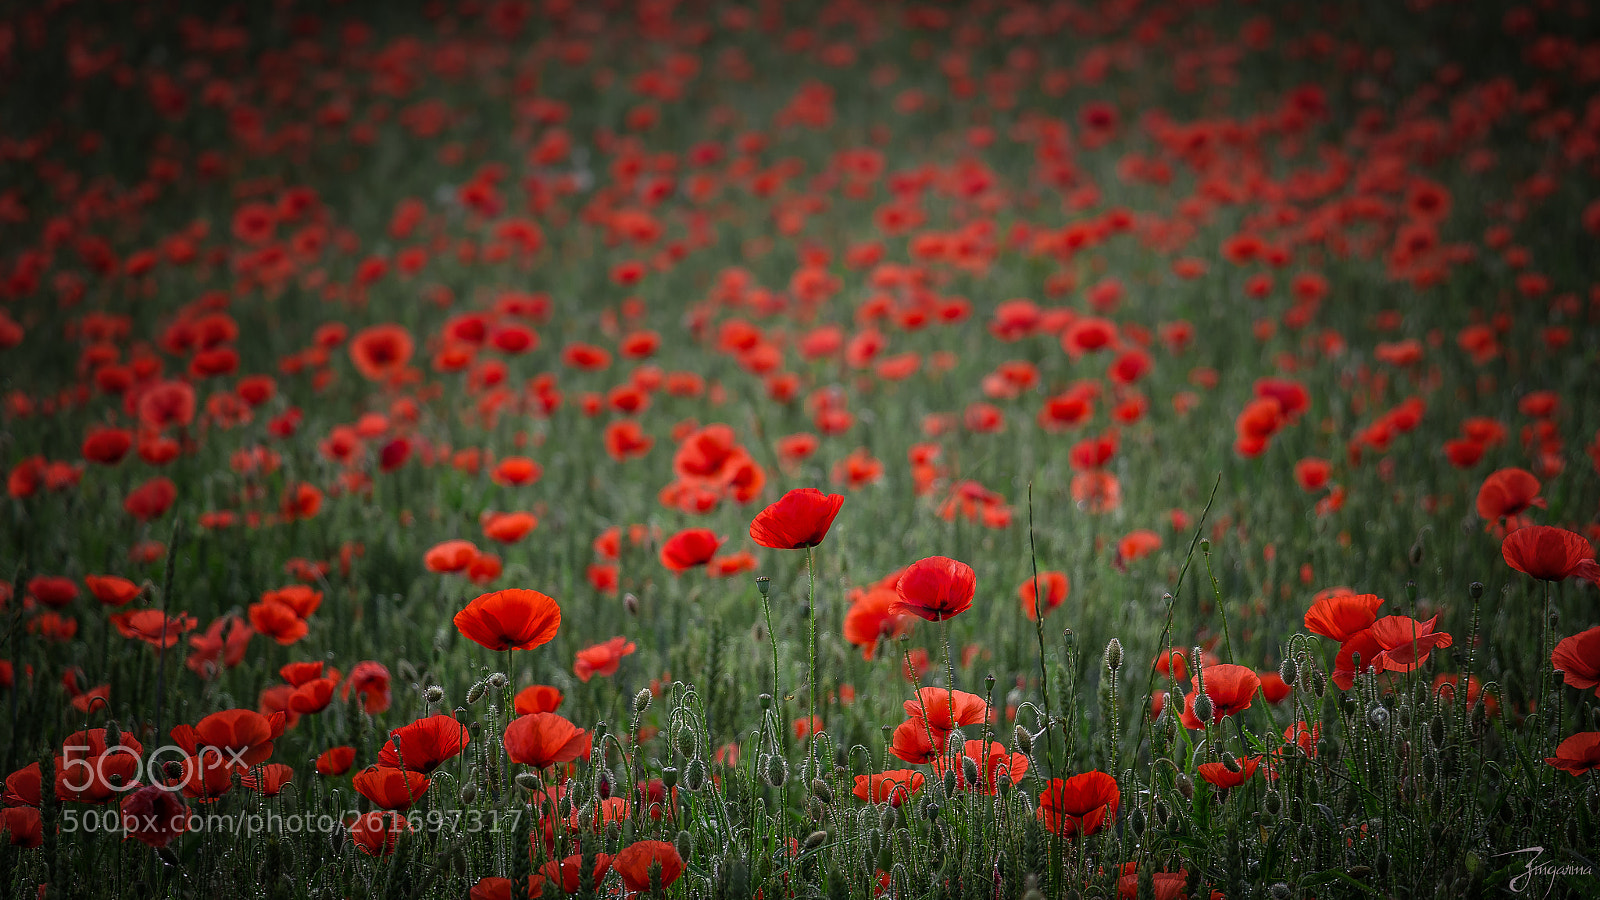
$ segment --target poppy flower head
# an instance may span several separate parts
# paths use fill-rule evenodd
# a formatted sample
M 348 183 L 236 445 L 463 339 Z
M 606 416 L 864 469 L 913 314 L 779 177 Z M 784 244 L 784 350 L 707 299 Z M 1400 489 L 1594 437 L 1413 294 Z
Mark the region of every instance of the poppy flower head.
M 1561 672 L 1565 685 L 1582 690 L 1594 688 L 1596 696 L 1600 696 L 1600 625 L 1561 640 L 1555 647 L 1551 657 L 1552 666 Z
M 750 527 L 751 538 L 759 545 L 775 549 L 798 549 L 815 547 L 823 541 L 844 501 L 843 495 L 825 494 L 816 488 L 804 488 L 790 491 L 755 517 Z
M 622 658 L 635 652 L 636 644 L 619 635 L 603 643 L 592 646 L 578 652 L 574 666 L 574 672 L 581 681 L 587 682 L 595 675 L 609 676 L 617 673 Z
M 561 611 L 555 600 L 540 592 L 527 589 L 507 589 L 479 595 L 454 617 L 454 625 L 469 639 L 493 651 L 533 649 L 553 639 L 560 625 Z
M 1304 624 L 1308 631 L 1341 643 L 1370 626 L 1377 619 L 1376 610 L 1385 600 L 1372 594 L 1344 594 L 1317 599 L 1305 615 Z
M 453 573 L 462 572 L 469 568 L 479 552 L 473 543 L 465 540 L 456 539 L 442 542 L 429 549 L 424 556 L 424 565 L 430 571 L 440 573 Z
M 441 765 L 461 753 L 470 739 L 467 727 L 448 715 L 434 715 L 417 720 L 391 731 L 378 756 L 378 765 L 403 769 L 425 775 L 430 774 Z
M 1480 517 L 1492 524 L 1504 518 L 1515 516 L 1533 506 L 1544 506 L 1544 500 L 1538 497 L 1541 486 L 1540 482 L 1532 473 L 1519 468 L 1505 468 L 1492 473 L 1484 479 L 1476 499 L 1476 509 Z
M 886 802 L 897 807 L 921 790 L 925 783 L 925 776 L 919 771 L 908 769 L 897 769 L 875 774 L 856 776 L 852 794 L 865 802 L 877 804 Z
M 1248 709 L 1260 684 L 1259 677 L 1249 667 L 1231 664 L 1204 666 L 1202 673 L 1191 678 L 1192 691 L 1185 697 L 1185 708 L 1180 718 L 1185 728 L 1198 729 L 1206 726 L 1194 713 L 1195 701 L 1201 690 L 1200 684 L 1203 676 L 1205 694 L 1214 708 L 1210 725 L 1216 725 L 1224 718 Z
M 651 871 L 658 868 L 660 884 L 664 887 L 671 886 L 684 872 L 684 862 L 672 843 L 654 840 L 637 841 L 622 850 L 613 858 L 612 866 L 622 877 L 627 892 L 643 892 L 651 889 Z
M 1509 533 L 1502 542 L 1502 555 L 1509 566 L 1537 579 L 1549 581 L 1561 581 L 1576 575 L 1587 578 L 1600 586 L 1600 567 L 1596 566 L 1594 549 L 1588 540 L 1577 533 L 1553 526 L 1525 526 Z
M 551 712 L 542 712 L 516 717 L 506 728 L 504 734 L 504 746 L 509 757 L 514 762 L 542 769 L 560 762 L 569 762 L 579 759 L 589 759 L 592 736 L 558 714 Z
M 970 608 L 976 589 L 975 573 L 967 564 L 947 557 L 935 556 L 920 560 L 907 568 L 897 584 L 898 601 L 890 608 L 890 613 L 907 613 L 935 622 L 955 616 Z
M 1556 756 L 1544 759 L 1548 764 L 1564 771 L 1573 776 L 1580 776 L 1590 771 L 1600 769 L 1600 730 L 1575 734 L 1562 741 L 1556 750 Z
M 1063 604 L 1070 594 L 1070 581 L 1065 573 L 1057 571 L 1038 572 L 1037 578 L 1029 578 L 1020 585 L 1017 592 L 1024 613 L 1030 621 L 1037 621 L 1039 615 L 1037 601 L 1038 596 L 1042 594 L 1044 601 L 1044 610 L 1046 614 Z
M 388 323 L 371 326 L 357 333 L 349 343 L 349 351 L 352 361 L 361 375 L 371 381 L 385 381 L 405 367 L 414 350 L 414 340 L 405 328 L 397 324 Z
M 1071 838 L 1078 835 L 1089 836 L 1103 830 L 1115 816 L 1120 802 L 1120 791 L 1115 780 L 1111 775 L 1096 770 L 1065 779 L 1055 778 L 1041 794 L 1036 815 L 1051 832 Z
M 694 567 L 704 565 L 709 562 L 723 542 L 712 530 L 703 528 L 694 528 L 681 531 L 669 538 L 662 546 L 660 552 L 660 560 L 667 569 L 674 572 L 682 572 Z

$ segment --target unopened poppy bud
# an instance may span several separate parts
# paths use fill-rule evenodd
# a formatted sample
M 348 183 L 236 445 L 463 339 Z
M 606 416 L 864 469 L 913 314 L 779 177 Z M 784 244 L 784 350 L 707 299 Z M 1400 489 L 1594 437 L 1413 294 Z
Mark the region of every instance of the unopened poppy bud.
M 897 814 L 894 807 L 886 805 L 880 811 L 878 817 L 878 830 L 884 834 L 891 832 L 896 824 Z
M 1288 900 L 1292 894 L 1291 888 L 1284 882 L 1279 882 L 1272 885 L 1269 890 L 1272 900 Z
M 642 715 L 650 707 L 653 696 L 648 688 L 643 688 L 638 691 L 633 699 L 632 706 L 633 711 L 636 716 Z
M 105 743 L 107 747 L 113 747 L 121 744 L 121 734 L 120 729 L 116 722 L 113 720 L 108 722 L 105 728 L 104 737 Z
M 683 784 L 686 789 L 692 792 L 697 792 L 704 786 L 707 772 L 706 765 L 702 760 L 696 758 L 690 760 L 685 766 L 683 776 Z
M 1105 647 L 1105 665 L 1110 672 L 1115 673 L 1120 670 L 1123 660 L 1123 648 L 1118 638 L 1113 637 Z
M 1014 728 L 1014 743 L 1021 752 L 1025 754 L 1031 754 L 1033 743 L 1033 736 L 1026 727 L 1019 725 Z
M 1175 781 L 1176 787 L 1180 795 L 1186 800 L 1192 800 L 1194 792 L 1194 788 L 1192 780 L 1186 773 L 1179 773 Z
M 466 696 L 466 700 L 469 705 L 478 702 L 483 696 L 487 689 L 484 682 L 480 681 L 474 683 L 469 689 Z
M 962 756 L 962 780 L 969 786 L 977 785 L 980 777 L 977 762 L 970 757 Z
M 685 723 L 676 733 L 676 744 L 679 754 L 686 756 L 692 756 L 696 750 L 697 740 L 693 727 Z
M 788 767 L 787 762 L 781 755 L 773 754 L 768 759 L 765 769 L 766 779 L 769 785 L 775 787 L 780 787 L 785 784 L 788 774 Z
M 1146 818 L 1142 809 L 1136 808 L 1131 814 L 1129 820 L 1129 826 L 1136 837 L 1142 836 L 1146 827 Z
M 479 792 L 476 784 L 468 782 L 460 791 L 460 801 L 463 806 L 470 806 L 475 803 Z
M 1469 584 L 1469 597 L 1475 601 L 1481 599 L 1484 591 L 1484 587 L 1482 583 L 1475 581 Z
M 667 766 L 662 768 L 662 784 L 669 790 L 673 788 L 678 784 L 679 778 L 679 770 L 675 767 Z
M 1419 540 L 1411 546 L 1409 554 L 1409 560 L 1412 566 L 1420 566 L 1424 558 L 1423 543 Z
M 825 804 L 831 804 L 833 797 L 831 789 L 827 783 L 822 778 L 813 778 L 810 784 L 812 795 Z
M 638 616 L 640 608 L 640 602 L 637 596 L 630 592 L 624 594 L 623 603 L 626 612 L 631 616 Z
M 509 682 L 508 676 L 501 672 L 495 672 L 489 676 L 488 681 L 489 686 L 496 690 L 500 690 L 505 688 Z
M 1237 758 L 1230 752 L 1224 751 L 1221 755 L 1221 761 L 1226 769 L 1230 772 L 1236 773 L 1240 772 L 1242 768 Z
M 692 835 L 686 830 L 680 830 L 675 836 L 673 841 L 674 847 L 682 859 L 688 859 L 691 855 L 693 847 L 693 842 Z
M 1214 706 L 1208 695 L 1203 692 L 1196 692 L 1193 707 L 1194 716 L 1202 723 L 1211 723 L 1214 711 Z
M 1429 726 L 1429 737 L 1431 742 L 1435 748 L 1439 748 L 1443 747 L 1445 739 L 1445 723 L 1444 718 L 1441 714 L 1436 714 L 1430 719 Z
M 802 844 L 804 850 L 809 851 L 815 850 L 819 847 L 826 841 L 828 834 L 826 830 L 818 830 L 808 834 Z
M 1264 809 L 1269 816 L 1276 817 L 1281 810 L 1281 796 L 1276 790 L 1268 790 L 1263 798 L 1263 805 Z
M 957 788 L 957 777 L 954 770 L 947 770 L 942 780 L 942 785 L 945 797 L 950 797 L 955 795 Z
M 525 771 L 517 774 L 514 780 L 517 786 L 526 791 L 535 791 L 540 785 L 540 778 L 534 773 Z
M 434 685 L 427 688 L 424 695 L 425 701 L 430 704 L 436 704 L 441 703 L 444 699 L 444 691 L 440 686 Z
M 766 576 L 757 576 L 755 579 L 756 586 L 762 597 L 768 597 L 770 590 L 770 577 Z
M 335 854 L 340 853 L 345 845 L 348 838 L 348 832 L 344 823 L 338 823 L 329 833 L 329 843 L 332 850 Z
M 1286 685 L 1293 686 L 1297 680 L 1298 674 L 1298 668 L 1292 658 L 1286 657 L 1280 664 L 1279 671 L 1279 675 Z
M 772 706 L 772 695 L 765 693 L 759 695 L 758 700 L 761 707 L 764 711 L 770 710 Z

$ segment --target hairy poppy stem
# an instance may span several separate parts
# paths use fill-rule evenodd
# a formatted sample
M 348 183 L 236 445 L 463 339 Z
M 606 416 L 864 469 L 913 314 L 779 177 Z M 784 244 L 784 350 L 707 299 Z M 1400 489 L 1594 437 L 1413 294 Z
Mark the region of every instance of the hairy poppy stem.
M 808 602 L 809 618 L 809 672 L 810 684 L 808 696 L 809 710 L 807 725 L 808 736 L 807 749 L 808 773 L 815 776 L 815 761 L 814 757 L 816 738 L 816 698 L 818 686 L 818 642 L 816 601 L 814 571 L 814 546 L 806 547 L 809 598 Z
M 161 639 L 158 645 L 158 664 L 156 682 L 156 733 L 158 737 L 164 733 L 164 695 L 167 619 L 169 604 L 175 573 L 176 554 L 182 538 L 184 518 L 178 517 L 175 521 L 166 560 L 160 610 L 162 624 Z

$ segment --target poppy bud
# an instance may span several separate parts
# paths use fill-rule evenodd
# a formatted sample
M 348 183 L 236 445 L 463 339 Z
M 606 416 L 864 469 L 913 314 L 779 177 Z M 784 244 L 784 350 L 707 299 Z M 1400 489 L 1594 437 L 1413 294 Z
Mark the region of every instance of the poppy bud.
M 1192 800 L 1194 792 L 1194 787 L 1191 778 L 1185 773 L 1179 773 L 1175 781 L 1178 792 L 1185 800 Z
M 626 612 L 631 616 L 636 616 L 639 614 L 640 602 L 636 595 L 630 592 L 624 594 L 623 603 Z
M 692 792 L 697 792 L 704 786 L 706 778 L 706 765 L 702 760 L 697 758 L 689 760 L 684 769 L 683 784 L 686 789 Z
M 489 676 L 488 681 L 489 686 L 497 690 L 504 689 L 509 682 L 508 678 L 504 673 L 496 672 Z
M 679 770 L 675 767 L 667 766 L 662 768 L 662 782 L 665 788 L 670 790 L 676 786 L 679 780 Z
M 787 762 L 781 755 L 773 754 L 768 759 L 764 768 L 767 782 L 770 786 L 777 787 L 783 786 L 787 780 L 788 772 Z
M 1375 730 L 1385 730 L 1389 723 L 1390 715 L 1389 710 L 1380 704 L 1375 702 L 1367 709 L 1367 719 L 1370 726 Z
M 1311 686 L 1313 694 L 1319 698 L 1324 695 L 1326 687 L 1326 676 L 1319 669 L 1313 668 L 1311 678 Z
M 108 722 L 105 728 L 104 737 L 105 743 L 107 747 L 114 747 L 120 745 L 122 738 L 120 729 L 116 722 L 113 720 Z
M 1445 737 L 1445 722 L 1443 716 L 1439 714 L 1435 714 L 1431 719 L 1429 725 L 1429 734 L 1430 740 L 1435 748 L 1439 748 L 1444 745 Z
M 348 836 L 348 832 L 346 826 L 342 823 L 338 823 L 329 833 L 329 841 L 332 851 L 336 854 L 340 853 L 347 842 Z
M 697 742 L 696 736 L 692 726 L 685 724 L 677 731 L 677 749 L 681 755 L 690 756 L 694 754 Z
M 1174 596 L 1169 592 L 1163 592 L 1161 599 L 1166 607 L 1171 607 L 1175 601 Z
M 814 851 L 826 841 L 828 834 L 826 830 L 818 830 L 809 834 L 802 843 L 803 849 L 807 851 Z
M 770 590 L 770 577 L 766 576 L 758 576 L 754 579 L 759 592 L 763 598 L 768 597 Z
M 813 778 L 810 784 L 810 788 L 814 797 L 825 804 L 831 804 L 833 799 L 831 789 L 823 779 L 819 778 Z
M 891 805 L 885 805 L 879 813 L 878 830 L 884 833 L 891 832 L 896 824 L 896 809 Z
M 680 830 L 675 837 L 673 843 L 681 858 L 686 859 L 690 857 L 693 848 L 692 835 L 686 830 Z
M 1171 814 L 1170 808 L 1163 802 L 1157 801 L 1155 805 L 1155 812 L 1158 823 L 1165 826 Z
M 475 703 L 482 698 L 487 688 L 484 682 L 480 681 L 474 683 L 469 689 L 466 696 L 466 700 L 469 705 Z
M 526 791 L 535 791 L 540 785 L 540 779 L 535 773 L 525 771 L 517 774 L 514 780 L 517 786 Z
M 474 804 L 477 798 L 478 790 L 476 783 L 469 782 L 460 790 L 460 801 L 462 806 L 470 806 Z
M 1291 895 L 1291 890 L 1287 884 L 1283 882 L 1279 882 L 1272 885 L 1269 891 L 1272 900 L 1287 900 Z
M 1224 751 L 1221 755 L 1221 761 L 1226 769 L 1230 772 L 1237 773 L 1242 770 L 1241 765 L 1236 757 L 1230 752 Z
M 771 695 L 766 693 L 761 693 L 758 698 L 761 708 L 765 711 L 771 710 L 773 697 Z
M 977 763 L 969 756 L 962 756 L 962 780 L 969 786 L 974 786 L 978 784 L 980 779 L 979 771 Z
M 1023 725 L 1017 725 L 1014 730 L 1014 743 L 1021 752 L 1025 754 L 1031 754 L 1033 743 L 1033 735 Z
M 1123 660 L 1123 648 L 1119 639 L 1113 637 L 1105 647 L 1105 664 L 1108 670 L 1114 674 L 1120 670 Z
M 1269 816 L 1276 817 L 1281 810 L 1281 795 L 1275 790 L 1268 790 L 1263 799 L 1263 805 L 1264 809 Z
M 1280 664 L 1279 673 L 1280 677 L 1286 685 L 1293 686 L 1298 676 L 1298 668 L 1292 658 L 1286 657 Z
M 942 784 L 944 796 L 951 797 L 955 795 L 957 788 L 957 778 L 954 770 L 947 770 L 942 780 Z
M 653 696 L 648 688 L 643 688 L 637 692 L 633 699 L 632 706 L 633 712 L 635 716 L 641 716 L 650 707 Z
M 762 622 L 757 621 L 752 625 L 751 632 L 751 638 L 756 643 L 765 643 L 767 639 L 767 635 L 766 630 Z
M 1193 712 L 1196 718 L 1203 723 L 1211 723 L 1214 711 L 1214 706 L 1208 695 L 1201 691 L 1196 693 L 1193 705 Z
M 1420 566 L 1424 559 L 1423 545 L 1420 539 L 1412 545 L 1409 552 L 1409 560 L 1412 566 Z
M 1136 808 L 1129 817 L 1129 827 L 1133 832 L 1136 838 L 1142 836 L 1146 827 L 1146 820 L 1145 815 L 1142 809 Z
M 1469 597 L 1475 601 L 1481 599 L 1484 591 L 1484 587 L 1482 583 L 1475 581 L 1469 584 Z
M 427 688 L 424 695 L 425 702 L 432 704 L 436 704 L 441 703 L 444 699 L 444 691 L 440 686 L 434 685 Z
M 1341 709 L 1346 716 L 1354 715 L 1358 706 L 1356 699 L 1352 696 L 1347 695 L 1341 698 L 1340 704 Z

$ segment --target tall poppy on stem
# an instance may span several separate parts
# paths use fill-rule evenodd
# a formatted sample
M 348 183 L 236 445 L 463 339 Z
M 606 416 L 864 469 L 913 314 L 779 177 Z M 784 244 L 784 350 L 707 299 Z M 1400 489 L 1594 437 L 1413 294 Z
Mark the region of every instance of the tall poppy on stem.
M 1096 770 L 1066 779 L 1052 779 L 1048 787 L 1041 793 L 1036 815 L 1051 832 L 1070 838 L 1078 835 L 1089 836 L 1101 831 L 1116 814 L 1120 800 L 1120 789 L 1111 775 Z
M 755 517 L 750 527 L 750 536 L 759 545 L 774 549 L 807 549 L 817 546 L 823 541 L 844 501 L 843 495 L 825 494 L 814 488 L 803 488 L 790 491 Z
M 561 611 L 555 600 L 538 591 L 523 589 L 507 589 L 480 595 L 454 616 L 454 624 L 463 635 L 490 650 L 502 651 L 533 649 L 550 641 L 556 635 L 561 619 Z
M 1502 542 L 1502 555 L 1509 566 L 1537 579 L 1548 581 L 1561 581 L 1574 576 L 1582 577 L 1600 586 L 1600 565 L 1596 565 L 1594 549 L 1588 540 L 1581 535 L 1565 529 L 1551 526 L 1526 526 L 1509 533 Z
M 891 612 L 907 612 L 929 621 L 939 621 L 951 618 L 969 609 L 975 593 L 976 582 L 974 570 L 965 563 L 942 556 L 933 556 L 911 564 L 901 577 L 897 586 L 899 601 L 891 608 Z

